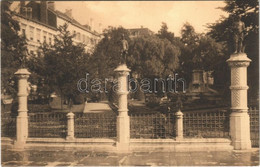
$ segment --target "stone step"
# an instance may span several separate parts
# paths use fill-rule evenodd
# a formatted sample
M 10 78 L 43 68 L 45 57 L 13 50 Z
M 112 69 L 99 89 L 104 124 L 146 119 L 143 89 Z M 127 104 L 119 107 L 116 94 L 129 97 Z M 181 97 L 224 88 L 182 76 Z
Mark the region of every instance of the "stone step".
M 28 149 L 34 148 L 32 149 L 38 148 L 43 149 L 43 148 L 47 149 L 47 150 L 51 148 L 51 149 L 55 148 L 56 149 L 65 149 L 69 150 L 73 149 L 80 150 L 82 149 L 90 151 L 103 151 L 108 152 L 117 150 L 116 149 L 116 141 L 113 139 L 103 139 L 93 138 L 89 139 L 83 138 L 77 138 L 73 140 L 68 140 L 61 138 L 28 138 L 26 144 L 25 148 Z
M 179 141 L 174 139 L 131 139 L 130 142 L 130 150 L 133 151 L 169 151 L 173 152 L 194 151 L 229 151 L 233 150 L 233 146 L 231 144 L 231 140 L 229 139 L 219 138 L 203 139 L 199 139 L 193 138 L 195 139 L 184 139 Z

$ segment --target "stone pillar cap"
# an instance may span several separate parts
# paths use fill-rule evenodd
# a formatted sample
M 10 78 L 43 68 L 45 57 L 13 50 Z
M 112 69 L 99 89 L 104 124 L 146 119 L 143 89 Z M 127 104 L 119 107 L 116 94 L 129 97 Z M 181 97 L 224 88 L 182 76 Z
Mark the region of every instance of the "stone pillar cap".
M 23 69 L 18 69 L 18 71 L 13 74 L 17 75 L 30 75 L 31 73 L 25 68 L 21 68 Z
M 183 115 L 183 114 L 180 109 L 174 114 L 177 115 Z
M 247 53 L 235 53 L 231 54 L 230 58 L 225 62 L 251 62 L 251 59 L 248 58 L 246 54 Z
M 127 68 L 126 64 L 122 64 L 120 65 L 113 71 L 117 72 L 124 71 L 128 72 L 132 71 L 128 68 Z
M 69 116 L 73 116 L 75 115 L 71 112 L 70 111 L 67 115 L 67 116 L 71 117 Z

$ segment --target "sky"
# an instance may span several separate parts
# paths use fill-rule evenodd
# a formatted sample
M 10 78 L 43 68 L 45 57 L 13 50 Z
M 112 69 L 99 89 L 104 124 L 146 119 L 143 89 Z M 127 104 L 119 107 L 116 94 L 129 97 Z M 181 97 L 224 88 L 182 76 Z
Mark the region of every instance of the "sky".
M 226 4 L 222 1 L 87 1 L 56 1 L 55 4 L 56 9 L 63 12 L 67 9 L 72 9 L 72 14 L 74 19 L 78 20 L 82 24 L 88 24 L 91 17 L 93 20 L 94 28 L 98 29 L 98 24 L 101 23 L 103 28 L 107 28 L 109 26 L 122 26 L 125 28 L 139 28 L 142 26 L 148 28 L 154 32 L 157 33 L 161 26 L 162 21 L 163 22 L 167 23 L 169 30 L 179 37 L 181 28 L 185 22 L 189 22 L 194 27 L 196 32 L 201 33 L 208 31 L 206 27 L 207 23 L 213 23 L 219 19 L 220 19 L 221 15 L 227 16 L 227 14 L 217 7 L 222 7 Z
M 94 27 L 95 30 L 99 31 L 99 23 L 101 23 L 103 29 L 109 26 L 117 27 L 121 26 L 125 28 L 139 28 L 142 26 L 151 30 L 156 33 L 157 33 L 161 27 L 163 21 L 168 25 L 168 31 L 174 32 L 175 36 L 180 36 L 181 27 L 182 27 L 184 23 L 188 22 L 194 27 L 196 32 L 201 33 L 207 32 L 207 27 L 205 26 L 209 23 L 213 23 L 220 19 L 221 15 L 225 16 L 229 15 L 223 11 L 219 7 L 225 6 L 224 1 L 55 1 L 55 6 L 56 10 L 63 12 L 67 9 L 72 9 L 72 17 L 84 25 L 90 23 L 90 19 L 92 18 Z M 15 9 L 19 1 L 15 1 L 14 7 Z

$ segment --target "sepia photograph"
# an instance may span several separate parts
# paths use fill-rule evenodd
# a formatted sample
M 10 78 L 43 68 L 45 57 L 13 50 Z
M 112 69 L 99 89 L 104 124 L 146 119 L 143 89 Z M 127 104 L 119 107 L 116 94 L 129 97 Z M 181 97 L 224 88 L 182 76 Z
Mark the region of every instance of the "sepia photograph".
M 1 0 L 1 166 L 152 166 L 260 166 L 259 161 L 259 0 L 179 1 L 93 1 Z

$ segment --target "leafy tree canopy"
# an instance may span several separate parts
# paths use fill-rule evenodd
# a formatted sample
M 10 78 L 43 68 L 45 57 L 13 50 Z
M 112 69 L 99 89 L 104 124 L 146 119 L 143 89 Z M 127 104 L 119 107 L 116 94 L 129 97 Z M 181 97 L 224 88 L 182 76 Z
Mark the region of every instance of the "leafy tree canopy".
M 178 47 L 174 45 L 167 39 L 163 38 L 163 39 L 153 35 L 149 36 L 143 36 L 135 38 L 129 39 L 129 32 L 125 29 L 121 27 L 118 28 L 110 27 L 104 32 L 104 38 L 99 42 L 93 55 L 91 58 L 91 65 L 92 73 L 102 78 L 108 78 L 111 76 L 115 76 L 114 69 L 120 64 L 120 60 L 121 56 L 120 53 L 120 49 L 121 35 L 124 34 L 126 39 L 129 43 L 129 47 L 127 59 L 127 65 L 131 68 L 132 72 L 137 72 L 140 77 L 144 77 L 153 76 L 161 77 L 173 72 L 178 68 L 178 56 L 180 55 L 180 51 Z
M 129 53 L 129 57 L 128 61 L 131 68 L 131 69 L 139 74 L 143 77 L 165 77 L 171 74 L 177 70 L 179 63 L 179 61 L 180 49 L 176 46 L 166 39 L 161 39 L 155 36 L 150 36 L 148 37 L 141 37 L 133 39 L 130 44 Z
M 14 82 L 15 79 L 14 74 L 18 69 L 21 65 L 25 65 L 27 61 L 27 57 L 26 41 L 25 37 L 19 36 L 18 32 L 20 29 L 19 23 L 14 19 L 14 14 L 9 8 L 12 2 L 8 1 L 4 1 L 2 2 L 1 3 L 1 89 L 3 93 L 11 94 L 11 95 L 15 96 L 16 94 L 16 90 Z
M 182 28 L 181 31 L 181 36 L 179 44 L 181 49 L 180 64 L 180 73 L 184 76 L 188 83 L 192 80 L 191 79 L 192 70 L 197 69 L 199 69 L 209 71 L 215 71 L 221 57 L 223 57 L 224 49 L 222 44 L 218 43 L 212 38 L 206 34 L 202 34 L 196 33 L 194 28 L 191 24 L 187 23 L 185 23 Z
M 157 36 L 162 39 L 166 39 L 170 41 L 172 44 L 174 41 L 174 33 L 168 31 L 168 27 L 166 23 L 164 22 L 162 22 L 161 28 L 158 32 Z
M 73 35 L 67 30 L 68 26 L 66 23 L 58 28 L 59 33 L 55 37 L 54 41 L 54 45 L 49 46 L 45 43 L 41 46 L 42 56 L 36 57 L 30 61 L 32 61 L 30 65 L 31 71 L 35 72 L 39 77 L 35 80 L 39 86 L 41 92 L 48 96 L 54 91 L 59 94 L 66 99 L 75 99 L 80 93 L 77 88 L 77 84 L 78 80 L 85 77 L 88 68 L 87 64 L 89 57 L 85 52 L 84 45 L 80 43 L 78 44 L 73 42 Z
M 112 27 L 108 27 L 104 32 L 104 36 L 102 40 L 98 43 L 94 51 L 93 55 L 90 59 L 90 77 L 97 77 L 102 79 L 107 78 L 108 78 L 115 75 L 114 70 L 118 65 L 120 63 L 121 57 L 120 49 L 122 34 L 124 34 L 125 38 L 128 42 L 130 41 L 129 34 L 127 30 L 121 27 L 117 28 Z
M 246 29 L 244 43 L 245 47 L 245 51 L 248 56 L 252 61 L 248 69 L 248 83 L 250 88 L 249 91 L 249 95 L 252 95 L 252 97 L 258 97 L 257 93 L 259 89 L 259 30 L 259 0 L 242 1 L 244 0 L 238 0 L 236 1 L 225 1 L 226 6 L 221 9 L 229 14 L 228 17 L 223 17 L 215 23 L 208 25 L 209 29 L 210 30 L 208 34 L 217 41 L 223 43 L 227 49 L 225 56 L 222 60 L 221 66 L 225 68 L 225 71 L 228 70 L 227 65 L 225 61 L 229 58 L 230 54 L 234 52 L 234 42 L 232 38 L 233 34 L 232 28 L 234 21 L 234 17 L 240 15 L 241 19 L 245 24 Z M 222 71 L 222 78 L 218 80 L 229 82 L 230 76 L 224 75 L 226 72 Z

